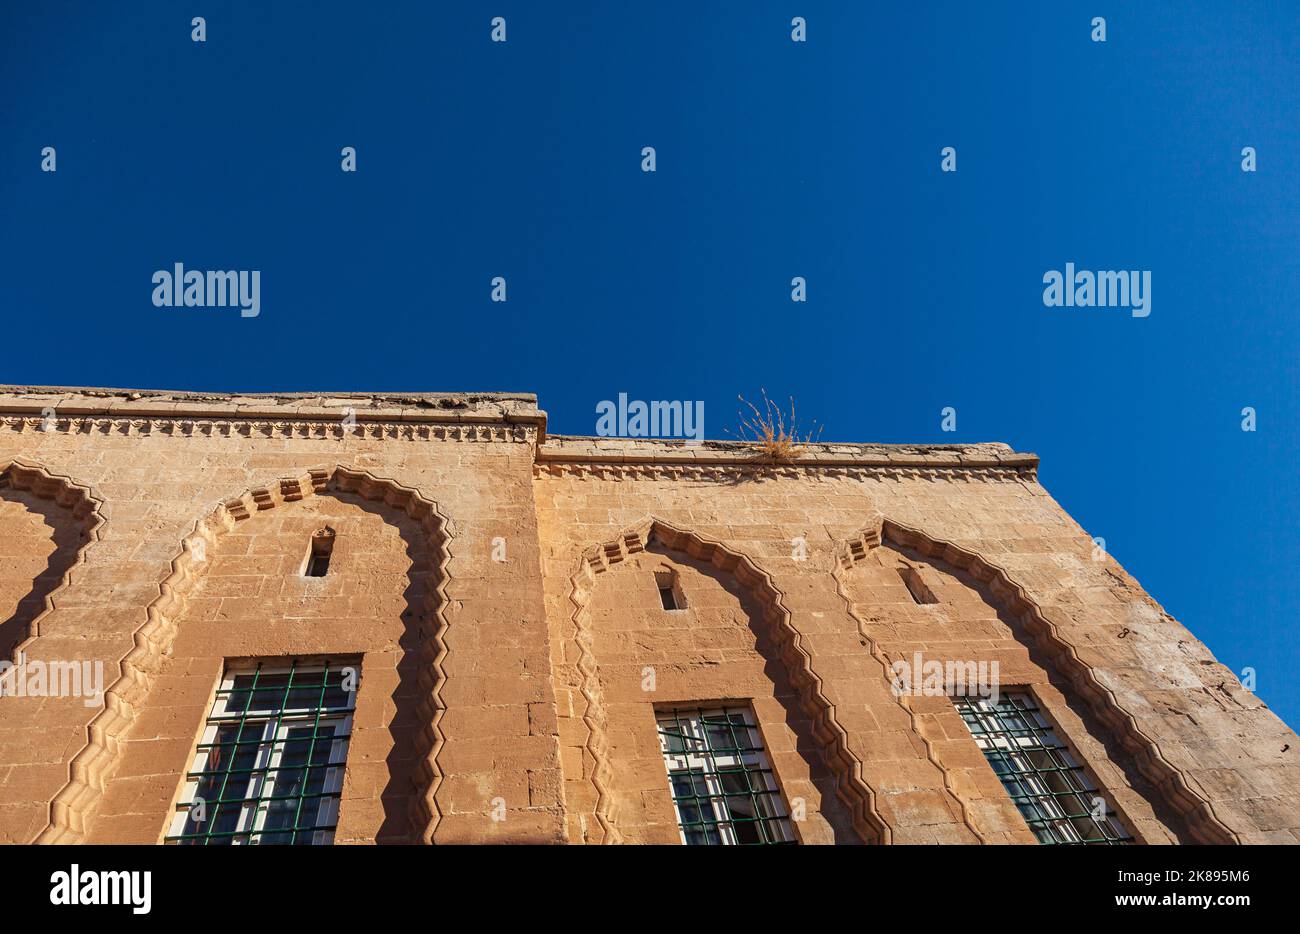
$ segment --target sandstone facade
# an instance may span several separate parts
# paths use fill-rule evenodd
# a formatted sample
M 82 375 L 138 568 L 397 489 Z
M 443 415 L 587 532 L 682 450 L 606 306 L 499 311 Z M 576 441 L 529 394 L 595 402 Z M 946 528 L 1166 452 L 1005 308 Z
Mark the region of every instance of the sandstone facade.
M 1033 843 L 1035 838 L 949 697 L 902 695 L 891 689 L 891 665 L 914 658 L 998 661 L 1003 685 L 1033 697 L 1127 832 L 1139 843 L 1294 843 L 1300 840 L 1300 740 L 1078 527 L 1036 480 L 1037 458 L 999 446 L 812 445 L 798 465 L 762 466 L 740 445 L 547 437 L 545 415 L 527 395 L 226 396 L 12 388 L 0 392 L 0 654 L 11 660 L 103 663 L 104 702 L 50 695 L 0 696 L 0 841 L 155 843 L 172 833 L 185 782 L 226 674 L 252 662 L 353 664 L 360 671 L 333 836 L 335 842 L 679 842 L 681 836 L 655 719 L 669 709 L 748 709 L 799 843 Z M 333 531 L 328 574 L 306 574 L 313 533 Z

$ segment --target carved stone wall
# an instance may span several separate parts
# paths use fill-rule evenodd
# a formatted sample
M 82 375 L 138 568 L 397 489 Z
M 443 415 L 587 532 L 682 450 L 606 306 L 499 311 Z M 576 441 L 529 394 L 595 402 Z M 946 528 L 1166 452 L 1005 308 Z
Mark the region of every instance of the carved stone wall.
M 1300 837 L 1300 740 L 1108 556 L 1096 561 L 1091 541 L 1037 482 L 1037 458 L 999 446 L 814 445 L 798 465 L 761 465 L 737 445 L 546 437 L 545 415 L 527 395 L 244 396 L 21 389 L 0 393 L 0 613 L 26 659 L 103 665 L 107 692 L 100 704 L 63 696 L 0 696 L 0 842 L 156 842 L 165 828 L 216 681 L 229 658 L 362 657 L 357 738 L 348 758 L 338 842 L 674 842 L 671 796 L 653 725 L 656 707 L 728 701 L 753 709 L 784 795 L 807 809 L 795 832 L 802 843 L 1020 843 L 1029 835 L 946 698 L 901 698 L 890 688 L 889 665 L 907 652 L 996 656 L 1017 685 L 1032 688 L 1141 842 L 1296 842 Z M 336 555 L 323 585 L 299 573 L 311 528 L 324 521 L 336 529 Z M 689 610 L 665 619 L 653 581 L 666 568 L 678 576 Z M 897 572 L 905 565 L 936 604 L 915 606 Z
M 439 700 L 411 725 L 426 745 L 436 745 L 436 772 L 416 778 L 412 802 L 423 785 L 434 789 L 419 831 L 441 842 L 562 840 L 563 805 L 535 520 L 530 504 L 536 408 L 525 400 L 461 403 L 460 396 L 403 409 L 355 399 L 357 430 L 347 432 L 315 411 L 301 423 L 298 403 L 274 430 L 258 428 L 266 413 L 242 419 L 236 405 L 190 402 L 184 419 L 224 429 L 185 432 L 181 420 L 153 411 L 147 420 L 94 412 L 95 407 L 139 404 L 120 397 L 41 393 L 0 399 L 0 464 L 23 463 L 68 480 L 69 488 L 91 490 L 98 505 L 94 539 L 24 648 L 30 660 L 72 659 L 102 665 L 108 693 L 103 708 L 86 707 L 81 698 L 3 697 L 0 707 L 0 841 L 158 838 L 166 814 L 145 814 L 114 801 L 115 832 L 94 830 L 106 804 L 103 789 L 123 743 L 157 733 L 153 723 L 142 734 L 126 728 L 149 707 L 151 676 L 131 675 L 132 661 L 159 657 L 185 625 L 184 613 L 172 618 L 170 593 L 191 584 L 182 567 L 197 529 L 207 528 L 215 550 L 227 524 L 233 528 L 293 508 L 294 497 L 309 497 L 319 472 L 340 488 L 345 475 L 361 478 L 354 494 L 405 514 L 433 538 L 406 503 L 427 500 L 445 518 L 449 554 L 445 568 L 445 646 L 416 673 L 428 684 L 439 683 Z M 244 627 L 273 626 L 276 605 L 249 599 Z M 306 637 L 298 642 L 262 646 L 275 654 L 307 650 Z M 109 423 L 106 430 L 70 430 L 83 419 Z M 191 743 L 205 699 L 188 712 Z M 214 676 L 206 668 L 195 680 L 209 696 Z M 47 422 L 40 411 L 53 396 L 59 416 Z M 380 651 L 390 640 L 376 628 L 377 643 L 364 650 Z M 492 559 L 497 538 L 507 545 L 500 561 Z M 376 565 L 376 577 L 408 570 Z M 392 562 L 413 562 L 404 550 L 394 550 Z M 146 396 L 153 410 L 173 403 Z M 367 808 L 358 797 L 342 814 Z M 505 820 L 491 820 L 500 799 Z M 178 774 L 162 809 L 180 786 Z M 353 788 L 374 787 L 373 775 Z

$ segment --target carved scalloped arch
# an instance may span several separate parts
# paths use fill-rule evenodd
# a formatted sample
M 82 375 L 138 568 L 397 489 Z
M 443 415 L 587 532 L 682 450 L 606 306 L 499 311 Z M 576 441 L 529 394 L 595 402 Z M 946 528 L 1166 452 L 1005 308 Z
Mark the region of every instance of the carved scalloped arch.
M 446 708 L 441 693 L 446 679 L 447 586 L 452 532 L 450 522 L 434 502 L 412 487 L 339 465 L 313 469 L 298 477 L 277 481 L 221 502 L 183 538 L 168 575 L 159 585 L 160 594 L 146 607 L 147 621 L 134 633 L 134 647 L 120 661 L 120 675 L 104 694 L 105 707 L 89 724 L 87 743 L 70 762 L 70 780 L 52 800 L 50 822 L 35 841 L 39 843 L 77 843 L 84 837 L 86 818 L 96 805 L 120 757 L 120 739 L 145 700 L 161 663 L 173 644 L 187 598 L 199 578 L 204 555 L 226 531 L 258 512 L 335 489 L 401 509 L 419 522 L 434 543 L 437 582 L 427 596 L 430 602 L 420 634 L 419 698 L 417 712 L 423 727 L 418 737 L 416 782 L 420 783 L 412 817 L 424 843 L 431 843 L 441 815 L 435 798 L 443 777 L 437 759 L 446 741 L 440 725 Z
M 30 491 L 42 499 L 49 499 L 68 510 L 74 518 L 82 522 L 86 540 L 78 550 L 74 560 L 58 584 L 44 597 L 44 608 L 31 620 L 28 635 L 15 645 L 13 654 L 23 651 L 40 633 L 41 623 L 54 607 L 55 598 L 71 584 L 76 570 L 85 563 L 87 550 L 99 540 L 105 520 L 103 499 L 88 486 L 77 482 L 69 477 L 51 473 L 45 467 L 20 459 L 14 459 L 0 464 L 0 489 L 7 487 Z
M 1001 608 L 1018 620 L 1037 647 L 1051 660 L 1058 673 L 1068 681 L 1076 695 L 1121 744 L 1143 776 L 1165 795 L 1167 802 L 1184 820 L 1197 842 L 1212 844 L 1239 843 L 1239 837 L 1216 816 L 1212 802 L 1164 755 L 1157 742 L 1142 730 L 1132 713 L 1126 710 L 1115 693 L 1098 679 L 1091 666 L 1080 659 L 1076 649 L 1023 586 L 1017 584 L 1005 569 L 954 543 L 932 538 L 923 532 L 880 516 L 870 525 L 840 545 L 836 558 L 836 580 L 885 540 L 962 570 L 987 588 Z
M 882 678 L 888 681 L 891 677 L 890 664 L 854 606 L 846 585 L 845 574 L 872 549 L 881 544 L 881 526 L 876 525 L 861 531 L 853 538 L 838 545 L 832 571 L 837 593 L 844 601 L 847 613 L 857 626 L 859 635 L 873 659 L 880 665 Z M 907 715 L 913 732 L 924 744 L 927 758 L 942 776 L 945 792 L 958 809 L 967 830 L 981 843 L 988 842 L 971 819 L 965 803 L 952 786 L 949 773 L 939 761 L 932 744 L 921 729 L 906 695 L 891 691 L 897 703 Z
M 650 515 L 605 544 L 592 546 L 583 551 L 577 572 L 571 577 L 570 597 L 585 707 L 583 717 L 588 733 L 586 748 L 594 762 L 592 782 L 598 796 L 595 815 L 602 830 L 602 843 L 622 842 L 608 788 L 610 773 L 606 719 L 594 654 L 589 606 L 596 575 L 607 571 L 634 554 L 645 550 L 652 537 L 671 550 L 679 551 L 730 574 L 748 589 L 763 608 L 765 621 L 771 626 L 771 638 L 810 720 L 828 766 L 836 778 L 837 794 L 851 812 L 854 829 L 866 843 L 889 843 L 893 835 L 877 809 L 875 791 L 864 781 L 861 762 L 847 745 L 847 734 L 812 667 L 811 657 L 773 579 L 748 556 Z

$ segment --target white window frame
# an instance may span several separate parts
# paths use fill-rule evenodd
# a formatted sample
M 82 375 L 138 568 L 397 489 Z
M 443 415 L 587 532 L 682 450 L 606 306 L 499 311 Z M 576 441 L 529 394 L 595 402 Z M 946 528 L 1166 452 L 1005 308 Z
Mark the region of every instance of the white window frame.
M 340 763 L 325 769 L 325 779 L 319 795 L 320 811 L 315 824 L 336 824 L 356 701 L 356 690 L 347 692 L 347 712 L 317 715 L 317 707 L 273 708 L 266 713 L 243 717 L 244 726 L 262 726 L 258 736 L 236 736 L 237 742 L 258 742 L 252 774 L 238 776 L 238 780 L 247 782 L 241 793 L 228 786 L 222 791 L 221 798 L 251 799 L 240 805 L 240 812 L 230 838 L 232 845 L 259 845 L 262 834 L 295 833 L 291 830 L 265 829 L 266 817 L 273 802 L 262 800 L 263 789 L 274 785 L 291 731 L 297 727 L 334 726 L 327 762 Z M 255 666 L 228 667 L 197 746 L 191 761 L 190 773 L 202 773 L 221 727 L 241 722 L 240 713 L 226 710 L 237 679 L 259 671 Z M 197 795 L 200 779 L 186 777 L 179 806 L 171 821 L 169 836 L 183 835 L 189 817 L 189 807 Z M 288 675 L 291 671 L 295 677 L 323 673 L 327 666 L 323 663 L 300 666 L 260 667 L 260 676 Z M 327 845 L 333 842 L 334 830 L 325 829 L 313 831 L 312 845 Z M 360 673 L 360 663 L 329 665 L 331 672 L 350 667 Z
M 700 772 L 689 779 L 693 786 L 702 781 L 707 799 L 696 801 L 693 806 L 712 814 L 714 824 L 694 828 L 696 832 L 716 831 L 723 845 L 739 845 L 733 817 L 728 808 L 728 794 L 718 773 L 724 769 L 743 769 L 751 784 L 763 786 L 755 794 L 759 805 L 767 803 L 773 814 L 763 816 L 765 826 L 784 842 L 797 842 L 782 793 L 776 781 L 751 709 L 746 704 L 699 708 L 684 704 L 655 710 L 657 725 L 681 723 L 693 749 L 670 751 L 666 734 L 659 729 L 660 746 L 668 773 L 670 792 L 682 844 L 688 843 L 686 821 L 673 784 L 674 775 Z M 703 723 L 704 717 L 736 715 L 743 717 L 743 724 L 730 726 L 739 737 L 743 730 L 749 752 L 718 754 L 710 746 Z
M 1088 787 L 1074 792 L 1081 800 L 1089 796 L 1105 800 L 1105 796 L 1083 766 L 1057 734 L 1055 725 L 1045 716 L 1042 705 L 1032 693 L 1024 690 L 1002 691 L 1003 698 L 1022 698 L 1030 704 L 1030 709 L 1013 708 L 1015 716 L 1032 728 L 1032 736 L 1013 736 L 1004 731 L 1000 722 L 1007 719 L 1008 711 L 997 709 L 990 698 L 975 696 L 961 698 L 971 707 L 983 730 L 981 734 L 970 733 L 982 753 L 991 747 L 1003 752 L 1015 768 L 1015 781 L 1027 789 L 1033 805 L 1044 816 L 1038 820 L 1050 824 L 1050 830 L 1066 838 L 1058 842 L 1066 844 L 1101 843 L 1101 840 L 1086 840 L 1078 831 L 1037 768 L 1027 761 L 1028 753 L 1048 750 L 1044 743 L 1050 743 L 1054 754 L 1059 756 L 1066 767 Z M 1117 816 L 1108 809 L 1105 818 L 1119 837 L 1127 837 L 1127 832 Z

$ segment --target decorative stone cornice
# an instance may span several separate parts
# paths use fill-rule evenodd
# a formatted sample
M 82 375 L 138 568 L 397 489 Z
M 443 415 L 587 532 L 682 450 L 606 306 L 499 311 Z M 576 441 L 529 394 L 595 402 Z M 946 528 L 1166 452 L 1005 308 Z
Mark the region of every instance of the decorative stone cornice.
M 537 448 L 535 477 L 565 477 L 613 479 L 756 481 L 785 478 L 910 479 L 999 481 L 1036 480 L 1039 459 L 1035 454 L 1015 452 L 1005 444 L 992 443 L 961 445 L 903 445 L 820 443 L 803 445 L 803 454 L 792 464 L 769 464 L 756 459 L 753 447 L 741 442 L 705 442 L 693 445 L 680 440 L 601 438 L 550 436 Z
M 607 480 L 688 480 L 734 482 L 741 480 L 755 482 L 785 478 L 868 480 L 872 479 L 980 482 L 993 481 L 1033 481 L 1037 479 L 1036 469 L 1031 467 L 967 467 L 927 466 L 905 467 L 869 466 L 856 467 L 822 466 L 814 462 L 775 466 L 733 461 L 689 465 L 665 463 L 620 464 L 612 463 L 539 463 L 534 466 L 535 479 L 566 477 Z
M 442 425 L 358 421 L 355 425 L 345 426 L 342 422 L 191 419 L 81 417 L 48 419 L 6 415 L 0 417 L 0 427 L 13 431 L 54 431 L 67 434 L 172 435 L 183 437 L 247 437 L 343 439 L 341 438 L 445 441 L 512 442 L 530 443 L 536 439 L 537 426 L 480 424 Z
M 0 430 L 98 434 L 341 439 L 345 438 L 450 441 L 497 441 L 531 443 L 544 436 L 546 417 L 531 394 L 210 394 L 127 390 L 0 386 Z
M 759 461 L 752 446 L 742 442 L 706 441 L 692 444 L 680 439 L 547 437 L 547 417 L 532 394 L 476 393 L 333 393 L 227 394 L 51 387 L 0 386 L 0 432 L 53 432 L 86 435 L 271 438 L 507 442 L 536 445 L 535 476 L 618 479 L 752 481 L 783 478 L 1011 481 L 1035 481 L 1039 458 L 998 443 L 913 445 L 807 443 L 795 463 L 772 464 Z

